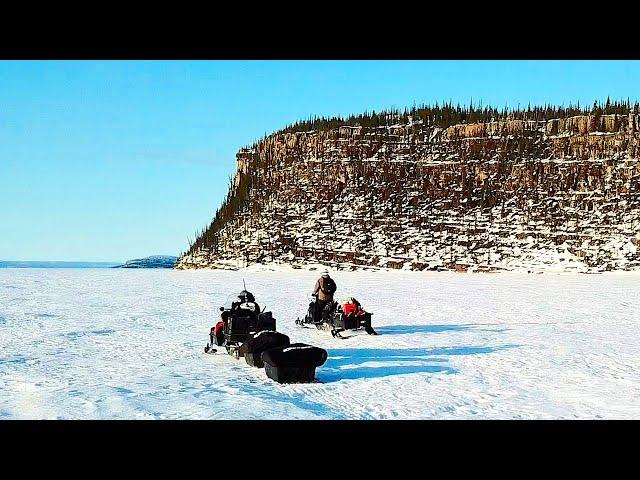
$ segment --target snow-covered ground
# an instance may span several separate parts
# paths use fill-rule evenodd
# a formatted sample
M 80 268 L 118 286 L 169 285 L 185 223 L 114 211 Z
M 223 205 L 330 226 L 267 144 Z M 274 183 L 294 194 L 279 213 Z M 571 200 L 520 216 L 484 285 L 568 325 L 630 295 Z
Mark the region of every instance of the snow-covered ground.
M 252 271 L 82 270 L 0 269 L 0 418 L 183 418 L 248 419 L 543 418 L 640 418 L 640 273 L 593 275 L 563 274 L 463 274 L 390 271 L 335 273 L 339 296 L 352 294 L 370 311 L 380 336 L 359 335 L 341 341 L 317 330 L 295 327 L 294 319 L 305 312 L 316 271 Z M 218 306 L 242 288 L 242 277 L 259 302 L 274 312 L 279 329 L 295 340 L 327 348 L 329 361 L 317 370 L 318 384 L 280 385 L 267 378 L 264 372 L 220 352 L 214 355 L 203 354 L 209 328 L 218 314 Z

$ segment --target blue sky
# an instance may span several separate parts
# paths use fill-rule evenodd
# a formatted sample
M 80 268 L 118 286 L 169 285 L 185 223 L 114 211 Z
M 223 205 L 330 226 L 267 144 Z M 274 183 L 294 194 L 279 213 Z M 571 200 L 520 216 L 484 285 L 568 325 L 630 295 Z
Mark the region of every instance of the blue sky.
M 471 99 L 498 106 L 533 103 L 590 104 L 597 99 L 639 98 L 640 61 L 156 61 L 5 61 L 0 63 L 0 260 L 55 260 L 118 261 L 155 254 L 177 254 L 188 247 L 188 238 L 207 224 L 226 193 L 228 177 L 234 173 L 236 149 L 296 120 L 313 115 L 332 115 L 447 100 L 468 104 Z

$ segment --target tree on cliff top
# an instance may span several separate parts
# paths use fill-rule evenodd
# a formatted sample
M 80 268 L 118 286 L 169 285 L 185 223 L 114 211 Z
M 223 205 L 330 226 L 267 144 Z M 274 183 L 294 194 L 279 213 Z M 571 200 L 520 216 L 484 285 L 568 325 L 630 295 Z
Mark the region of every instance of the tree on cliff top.
M 336 116 L 330 117 L 322 117 L 314 116 L 307 119 L 295 122 L 280 130 L 276 134 L 312 131 L 319 130 L 324 131 L 344 126 L 377 127 L 408 123 L 410 116 L 413 121 L 421 120 L 426 125 L 435 125 L 444 128 L 461 123 L 485 122 L 509 119 L 544 121 L 559 118 L 565 118 L 578 115 L 587 115 L 591 113 L 602 115 L 613 114 L 627 114 L 631 109 L 631 104 L 629 100 L 611 102 L 609 96 L 603 106 L 597 100 L 592 108 L 580 107 L 579 101 L 575 106 L 569 102 L 568 106 L 534 105 L 529 104 L 526 109 L 518 107 L 514 109 L 505 107 L 501 110 L 494 107 L 483 106 L 481 101 L 475 106 L 472 101 L 468 106 L 455 105 L 450 101 L 441 105 L 436 102 L 434 105 L 413 105 L 411 109 L 400 110 L 396 109 L 391 109 L 378 112 L 374 111 L 343 117 Z

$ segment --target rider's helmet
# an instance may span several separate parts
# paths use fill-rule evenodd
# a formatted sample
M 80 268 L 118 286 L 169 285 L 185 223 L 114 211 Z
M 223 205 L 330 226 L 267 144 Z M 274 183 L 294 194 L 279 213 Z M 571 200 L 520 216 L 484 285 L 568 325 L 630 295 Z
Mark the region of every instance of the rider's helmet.
M 242 303 L 249 302 L 255 302 L 255 297 L 249 292 L 245 290 L 243 290 L 238 294 L 238 298 Z

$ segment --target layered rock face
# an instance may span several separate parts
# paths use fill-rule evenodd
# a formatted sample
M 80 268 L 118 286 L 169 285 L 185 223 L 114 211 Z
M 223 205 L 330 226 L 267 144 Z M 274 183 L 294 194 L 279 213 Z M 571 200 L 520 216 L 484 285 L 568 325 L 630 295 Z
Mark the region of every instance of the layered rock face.
M 421 270 L 493 271 L 502 270 L 546 271 L 551 270 L 590 272 L 640 269 L 640 210 L 639 115 L 588 115 L 539 122 L 513 120 L 455 125 L 445 129 L 413 121 L 388 127 L 340 127 L 333 130 L 274 134 L 251 148 L 240 150 L 229 203 L 208 234 L 209 240 L 181 256 L 176 268 L 237 268 L 254 263 L 323 264 L 346 269 L 379 267 Z

